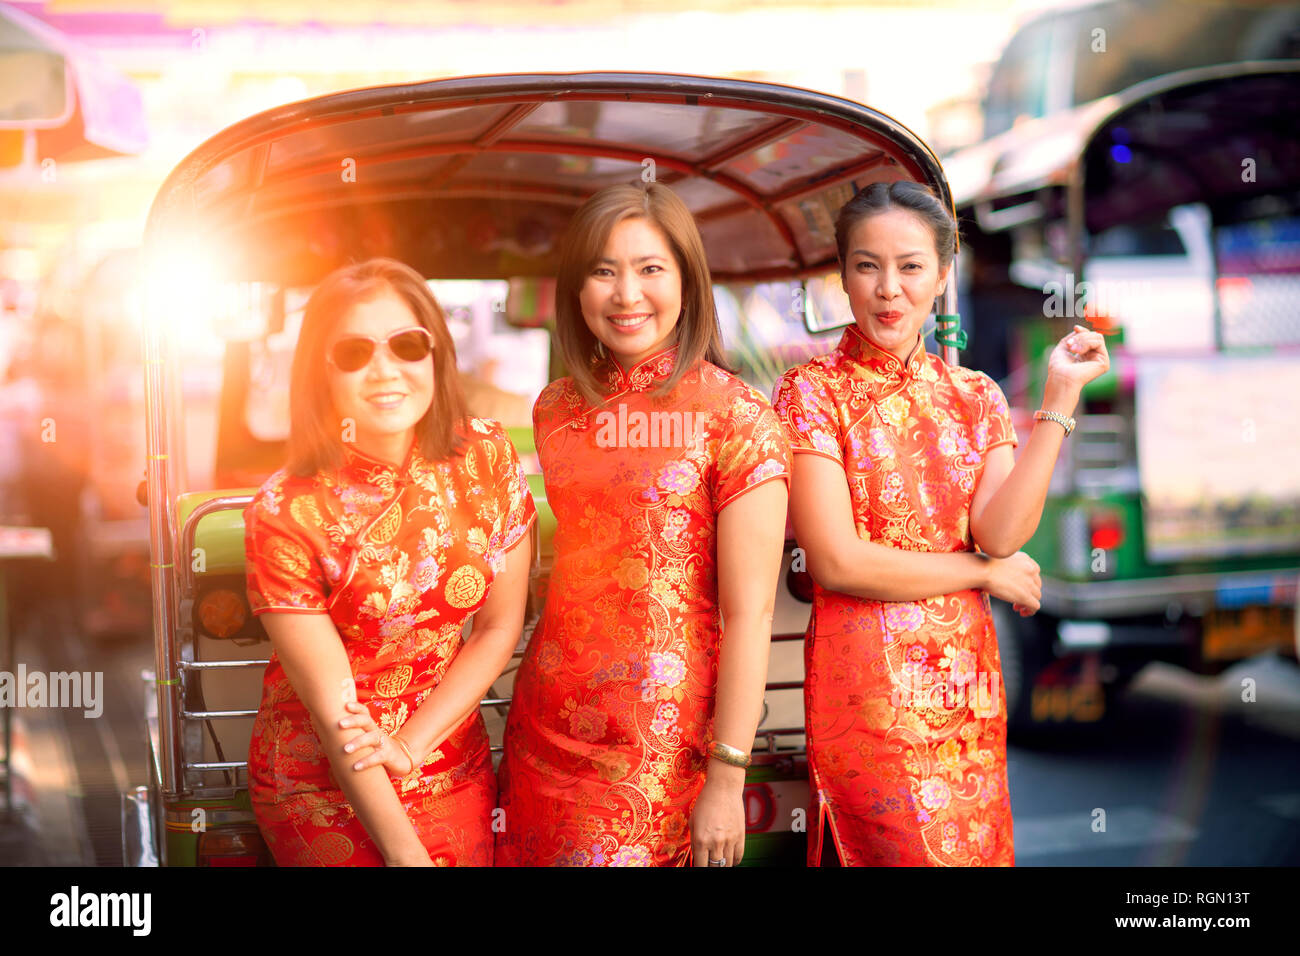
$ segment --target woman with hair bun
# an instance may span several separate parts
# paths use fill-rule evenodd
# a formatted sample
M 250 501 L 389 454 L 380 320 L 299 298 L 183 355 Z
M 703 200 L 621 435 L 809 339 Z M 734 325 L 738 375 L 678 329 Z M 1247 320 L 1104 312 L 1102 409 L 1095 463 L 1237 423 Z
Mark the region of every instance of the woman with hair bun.
M 744 854 L 744 772 L 762 707 L 774 598 L 783 547 L 789 462 L 788 446 L 767 400 L 726 370 L 703 243 L 688 208 L 667 187 L 652 184 L 602 189 L 577 210 L 563 243 L 556 291 L 557 337 L 570 376 L 548 385 L 534 407 L 535 441 L 556 519 L 555 560 L 545 610 L 520 668 L 507 725 L 500 787 L 504 829 L 498 840 L 498 864 L 735 866 Z
M 1042 411 L 1019 459 L 1005 397 L 984 373 L 947 365 L 924 349 L 921 328 L 946 286 L 956 246 L 956 227 L 949 212 L 924 185 L 874 183 L 845 205 L 835 226 L 841 276 L 854 318 L 834 351 L 788 371 L 775 389 L 774 406 L 795 452 L 790 513 L 816 587 L 805 647 L 805 698 L 813 812 L 809 865 L 1013 865 L 1014 859 L 1006 766 L 1006 712 L 988 594 L 1012 603 L 1022 615 L 1036 612 L 1042 592 L 1038 565 L 1019 550 L 1037 527 L 1057 456 L 1084 384 L 1105 372 L 1110 361 L 1101 335 L 1078 326 L 1055 347 L 1050 359 Z

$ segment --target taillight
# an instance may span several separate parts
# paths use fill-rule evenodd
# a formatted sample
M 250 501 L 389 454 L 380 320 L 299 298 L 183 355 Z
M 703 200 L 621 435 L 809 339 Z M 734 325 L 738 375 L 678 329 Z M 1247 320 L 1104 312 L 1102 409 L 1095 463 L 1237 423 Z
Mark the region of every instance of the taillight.
M 1121 518 L 1114 514 L 1101 514 L 1095 513 L 1090 516 L 1091 531 L 1090 536 L 1092 548 L 1107 551 L 1117 549 L 1124 541 L 1124 528 Z
M 237 867 L 270 865 L 270 856 L 260 833 L 256 827 L 225 827 L 200 833 L 196 861 L 198 866 L 217 867 Z
M 1058 522 L 1059 558 L 1062 568 L 1068 576 L 1078 579 L 1092 579 L 1112 577 L 1117 573 L 1117 558 L 1114 553 L 1125 541 L 1125 527 L 1120 513 L 1094 505 L 1069 507 L 1062 511 Z
M 209 636 L 220 639 L 228 639 L 239 633 L 248 621 L 248 607 L 244 596 L 231 589 L 223 588 L 215 588 L 204 593 L 199 599 L 195 608 L 196 623 Z
M 1226 313 L 1235 314 L 1248 308 L 1251 304 L 1254 297 L 1254 287 L 1251 278 L 1247 276 L 1219 276 L 1215 283 L 1222 311 Z

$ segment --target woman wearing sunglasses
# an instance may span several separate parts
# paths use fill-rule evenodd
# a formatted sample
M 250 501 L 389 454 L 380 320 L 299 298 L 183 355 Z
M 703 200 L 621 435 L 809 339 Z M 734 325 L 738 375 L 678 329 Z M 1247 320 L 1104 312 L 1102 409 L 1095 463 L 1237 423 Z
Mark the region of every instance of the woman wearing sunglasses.
M 453 344 L 440 308 L 420 275 L 401 263 L 378 259 L 338 270 L 323 281 L 307 304 L 291 371 L 289 464 L 269 479 L 245 512 L 250 602 L 274 644 L 249 753 L 250 795 L 260 828 L 279 865 L 491 865 L 493 853 L 492 814 L 496 790 L 479 700 L 510 659 L 523 623 L 529 556 L 526 534 L 536 514 L 517 455 L 499 424 L 468 417 L 458 383 Z M 462 640 L 463 625 L 472 613 L 472 631 Z
M 571 376 L 550 384 L 534 406 L 535 439 L 558 524 L 546 607 L 520 670 L 507 725 L 501 780 L 504 823 L 497 849 L 498 865 L 735 865 L 744 853 L 744 771 L 761 711 L 774 599 L 784 539 L 789 449 L 767 400 L 722 367 L 725 362 L 702 241 L 689 209 L 668 188 L 653 185 L 611 187 L 592 196 L 575 214 L 561 251 L 556 297 L 557 339 Z

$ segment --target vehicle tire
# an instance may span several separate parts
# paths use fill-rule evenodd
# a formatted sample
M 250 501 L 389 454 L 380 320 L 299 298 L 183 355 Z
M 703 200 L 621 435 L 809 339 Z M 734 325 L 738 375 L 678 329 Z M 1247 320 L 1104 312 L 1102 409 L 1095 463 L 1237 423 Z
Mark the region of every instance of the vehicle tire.
M 1023 618 L 1006 602 L 990 597 L 993 620 L 997 636 L 1002 674 L 1002 682 L 1006 697 L 1009 736 L 1023 736 L 1036 729 L 1031 717 L 1031 690 L 1037 677 L 1050 661 L 1050 635 L 1037 616 Z

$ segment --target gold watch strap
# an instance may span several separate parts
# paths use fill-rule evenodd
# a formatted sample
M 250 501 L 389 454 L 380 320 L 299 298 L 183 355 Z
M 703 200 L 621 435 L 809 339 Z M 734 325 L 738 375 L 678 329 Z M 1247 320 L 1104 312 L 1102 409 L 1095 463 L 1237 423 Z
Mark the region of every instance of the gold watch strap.
M 1046 420 L 1055 422 L 1063 427 L 1067 437 L 1071 434 L 1076 425 L 1076 419 L 1054 412 L 1040 409 L 1034 413 L 1033 418 L 1035 422 Z

